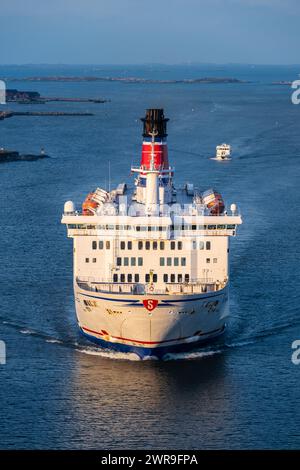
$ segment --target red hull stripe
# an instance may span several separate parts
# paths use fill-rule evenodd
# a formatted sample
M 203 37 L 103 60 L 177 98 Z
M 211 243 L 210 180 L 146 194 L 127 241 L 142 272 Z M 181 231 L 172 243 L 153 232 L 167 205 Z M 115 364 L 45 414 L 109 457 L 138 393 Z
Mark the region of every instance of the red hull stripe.
M 143 341 L 120 337 L 111 336 L 111 338 L 118 340 L 127 341 L 140 344 L 145 344 L 152 345 L 166 343 L 183 340 L 190 338 L 190 336 L 188 337 L 183 337 L 169 340 L 159 341 Z M 82 327 L 82 329 L 88 332 L 96 334 L 100 336 L 105 336 L 102 332 L 98 332 L 87 328 L 86 327 Z M 214 333 L 220 330 L 214 330 L 207 333 L 201 333 L 197 336 L 201 336 Z

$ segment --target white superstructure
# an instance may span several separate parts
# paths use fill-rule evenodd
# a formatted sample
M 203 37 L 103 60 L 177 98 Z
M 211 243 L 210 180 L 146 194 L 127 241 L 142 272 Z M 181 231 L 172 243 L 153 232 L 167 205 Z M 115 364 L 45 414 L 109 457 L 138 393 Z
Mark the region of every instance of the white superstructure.
M 176 188 L 173 181 L 174 169 L 168 165 L 166 122 L 162 110 L 152 109 L 147 111 L 144 121 L 144 137 L 141 164 L 131 169 L 136 178 L 132 187 L 122 183 L 109 192 L 99 188 L 88 196 L 84 203 L 82 212 L 77 212 L 72 201 L 67 201 L 61 223 L 67 224 L 68 234 L 74 241 L 74 287 L 77 317 L 80 329 L 87 337 L 101 345 L 124 351 L 132 351 L 142 356 L 154 355 L 160 357 L 168 352 L 188 348 L 224 332 L 227 314 L 229 271 L 229 236 L 235 236 L 237 225 L 241 224 L 241 218 L 234 203 L 226 213 L 221 195 L 213 190 L 202 192 L 190 183 Z
M 220 160 L 229 160 L 231 156 L 231 149 L 230 145 L 224 143 L 222 144 L 217 146 L 216 149 L 216 155 L 215 159 Z

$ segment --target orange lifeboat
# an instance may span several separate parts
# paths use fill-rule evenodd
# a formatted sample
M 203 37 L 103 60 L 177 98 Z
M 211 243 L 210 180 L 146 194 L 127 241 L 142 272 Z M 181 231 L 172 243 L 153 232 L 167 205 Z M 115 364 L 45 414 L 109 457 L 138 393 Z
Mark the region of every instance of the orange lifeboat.
M 209 210 L 212 216 L 213 215 L 218 215 L 223 213 L 225 208 L 224 202 L 222 197 L 221 194 L 216 191 L 212 189 L 209 189 L 202 194 L 202 200 L 203 202 Z
M 108 192 L 100 188 L 98 188 L 93 192 L 89 193 L 82 205 L 82 211 L 83 215 L 94 215 L 96 212 L 98 207 L 105 203 L 108 200 L 109 196 Z
M 94 193 L 89 193 L 82 205 L 82 214 L 85 215 L 94 215 L 97 208 L 99 204 L 95 201 L 93 199 Z

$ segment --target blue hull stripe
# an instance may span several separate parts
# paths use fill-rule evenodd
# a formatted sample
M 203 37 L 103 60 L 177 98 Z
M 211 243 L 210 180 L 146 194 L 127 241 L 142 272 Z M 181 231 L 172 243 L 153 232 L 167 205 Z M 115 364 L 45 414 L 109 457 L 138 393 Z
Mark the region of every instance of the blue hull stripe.
M 213 297 L 217 297 L 225 294 L 222 291 L 221 293 L 208 295 L 202 297 L 187 299 L 167 300 L 162 300 L 158 301 L 163 303 L 161 304 L 159 303 L 156 308 L 161 308 L 167 306 L 171 306 L 175 303 L 179 303 L 192 302 L 200 300 L 204 300 Z M 79 292 L 80 295 L 96 299 L 109 301 L 126 303 L 128 305 L 126 306 L 131 306 L 144 307 L 143 303 L 140 302 L 140 300 L 126 299 L 120 299 L 104 297 L 94 296 L 96 295 L 87 294 Z M 149 294 L 149 297 L 151 297 L 151 294 Z

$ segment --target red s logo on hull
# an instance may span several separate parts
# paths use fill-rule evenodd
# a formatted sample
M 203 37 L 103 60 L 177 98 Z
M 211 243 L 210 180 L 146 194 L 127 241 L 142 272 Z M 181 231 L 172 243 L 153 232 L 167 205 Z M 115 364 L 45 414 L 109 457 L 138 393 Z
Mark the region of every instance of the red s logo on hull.
M 143 303 L 145 307 L 148 311 L 152 311 L 156 308 L 158 304 L 158 300 L 150 299 L 148 300 L 143 300 Z

